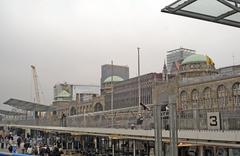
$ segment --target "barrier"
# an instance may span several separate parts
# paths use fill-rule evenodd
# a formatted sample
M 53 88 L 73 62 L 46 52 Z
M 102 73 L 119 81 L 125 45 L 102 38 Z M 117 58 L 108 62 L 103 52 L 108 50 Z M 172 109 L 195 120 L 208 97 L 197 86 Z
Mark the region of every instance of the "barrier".
M 30 156 L 26 154 L 13 153 L 1 152 L 0 152 L 0 156 Z

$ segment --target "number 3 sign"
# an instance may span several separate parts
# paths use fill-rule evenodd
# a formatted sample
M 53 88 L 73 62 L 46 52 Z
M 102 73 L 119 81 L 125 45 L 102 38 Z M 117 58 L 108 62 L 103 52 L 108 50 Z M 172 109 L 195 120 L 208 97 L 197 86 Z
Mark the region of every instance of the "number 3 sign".
M 220 130 L 220 119 L 219 112 L 209 112 L 208 114 L 207 112 L 207 117 L 208 129 L 215 130 Z

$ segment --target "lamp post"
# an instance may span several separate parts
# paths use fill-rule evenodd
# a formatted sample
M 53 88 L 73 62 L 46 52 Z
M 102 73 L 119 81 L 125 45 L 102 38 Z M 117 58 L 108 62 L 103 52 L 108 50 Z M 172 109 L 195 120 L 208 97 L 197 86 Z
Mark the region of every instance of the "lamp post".
M 178 156 L 178 149 L 177 145 L 178 141 L 178 133 L 176 120 L 177 118 L 176 113 L 177 115 L 176 108 L 176 97 L 172 95 L 173 96 L 169 96 L 169 100 L 167 101 L 169 101 L 170 111 L 170 117 L 169 115 L 170 119 L 170 152 L 171 156 Z
M 140 82 L 141 84 L 140 79 L 140 48 L 139 47 L 137 48 L 138 54 L 138 114 L 142 113 L 141 112 L 141 105 L 140 107 L 141 99 L 141 87 Z
M 113 112 L 113 61 L 111 61 L 111 126 L 113 129 L 113 119 L 114 121 Z

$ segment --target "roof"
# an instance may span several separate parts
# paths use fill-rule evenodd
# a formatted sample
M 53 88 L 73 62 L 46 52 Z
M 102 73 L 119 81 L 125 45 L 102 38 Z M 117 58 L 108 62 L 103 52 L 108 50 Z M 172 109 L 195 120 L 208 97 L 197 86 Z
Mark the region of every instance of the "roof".
M 0 110 L 0 114 L 7 115 L 24 115 L 24 113 L 17 112 L 5 110 Z
M 71 94 L 64 90 L 63 90 L 55 97 L 58 97 L 67 98 L 71 96 Z
M 192 55 L 191 55 L 184 59 L 182 63 L 181 62 L 182 65 L 185 64 L 193 63 L 206 62 L 208 61 L 208 56 L 203 55 L 199 54 L 194 54 Z
M 221 24 L 232 26 L 240 28 L 240 10 L 239 5 L 240 7 L 240 1 L 238 0 L 178 0 L 173 3 L 167 6 L 161 10 L 163 12 L 178 15 L 184 16 L 197 19 L 208 21 Z
M 111 76 L 107 77 L 104 81 L 104 83 L 111 82 L 112 80 L 113 79 L 113 82 L 117 82 L 125 80 L 119 76 Z M 112 77 L 113 77 L 113 78 L 112 78 Z
M 41 104 L 40 104 L 26 101 L 10 98 L 12 99 L 10 99 L 5 102 L 4 103 L 4 104 L 20 109 L 28 111 L 35 111 L 44 112 L 48 112 L 52 111 L 56 109 L 55 107 Z

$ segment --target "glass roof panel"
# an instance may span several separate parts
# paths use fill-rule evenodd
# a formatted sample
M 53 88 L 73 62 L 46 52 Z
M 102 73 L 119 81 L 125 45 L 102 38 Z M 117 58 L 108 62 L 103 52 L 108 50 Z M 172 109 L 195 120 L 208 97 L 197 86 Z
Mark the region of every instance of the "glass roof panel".
M 177 0 L 177 1 L 167 6 L 160 11 L 168 13 L 193 18 L 208 21 L 221 24 L 232 26 L 240 28 L 240 0 Z
M 176 7 L 182 4 L 187 1 L 189 0 L 182 0 L 180 1 L 179 1 L 171 5 L 171 7 L 175 8 Z
M 232 9 L 215 0 L 199 0 L 187 6 L 182 9 L 183 10 L 194 12 L 196 12 L 202 14 L 213 16 L 218 16 L 232 10 Z
M 225 17 L 225 19 L 233 21 L 237 21 L 240 22 L 240 13 L 236 13 L 232 15 L 227 17 L 226 19 Z

